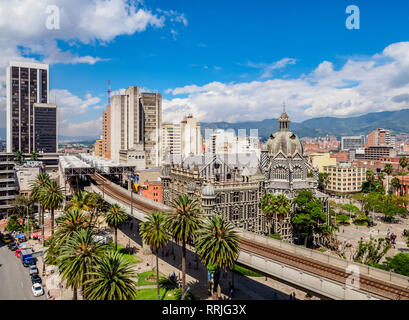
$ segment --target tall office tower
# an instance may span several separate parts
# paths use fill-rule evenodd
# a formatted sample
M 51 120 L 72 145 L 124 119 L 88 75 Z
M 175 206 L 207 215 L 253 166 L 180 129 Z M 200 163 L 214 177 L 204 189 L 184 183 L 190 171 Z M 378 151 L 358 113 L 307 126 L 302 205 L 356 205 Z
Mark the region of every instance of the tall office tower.
M 24 62 L 10 62 L 10 66 L 6 69 L 7 105 L 7 111 L 6 115 L 7 127 L 7 152 L 13 152 L 21 151 L 25 153 L 29 153 L 35 149 L 34 144 L 34 103 L 49 103 L 49 65 L 45 64 L 30 63 Z
M 111 159 L 111 107 L 109 104 L 106 111 L 103 111 L 103 116 L 102 121 L 103 119 L 102 138 L 102 155 L 104 158 Z
M 162 123 L 162 154 L 165 160 L 171 155 L 177 154 L 180 155 L 181 153 L 181 132 L 180 123 Z
M 394 147 L 394 145 L 392 145 L 392 143 L 394 139 L 392 139 L 390 130 L 384 129 L 376 129 L 372 131 L 372 132 L 368 134 L 368 138 L 367 147 L 386 146 L 390 146 Z
M 53 104 L 41 104 L 35 103 L 33 106 L 34 113 L 33 120 L 34 125 L 33 126 L 34 137 L 33 142 L 33 148 L 36 152 L 49 153 L 56 153 L 58 145 L 57 124 L 57 105 Z
M 111 159 L 120 162 L 120 152 L 122 159 L 128 158 L 125 152 L 129 152 L 133 158 L 137 156 L 139 160 L 141 147 L 142 145 L 147 168 L 156 167 L 160 165 L 161 155 L 161 124 L 162 98 L 160 94 L 152 93 L 141 93 L 139 87 L 129 87 L 123 95 L 117 95 L 112 98 L 111 103 L 111 115 L 110 119 L 111 131 Z
M 184 117 L 184 118 L 180 125 L 181 131 L 181 151 L 184 156 L 197 155 L 201 155 L 202 140 L 202 136 L 200 130 L 200 125 L 197 121 L 192 115 L 189 115 Z

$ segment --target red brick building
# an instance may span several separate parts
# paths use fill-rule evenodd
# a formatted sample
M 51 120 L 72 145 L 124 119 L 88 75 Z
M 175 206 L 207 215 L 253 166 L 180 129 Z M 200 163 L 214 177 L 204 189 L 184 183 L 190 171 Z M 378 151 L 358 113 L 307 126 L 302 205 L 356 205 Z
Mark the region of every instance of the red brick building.
M 162 191 L 161 182 L 159 181 L 150 181 L 146 180 L 141 190 L 142 196 L 157 202 L 161 203 L 162 201 Z

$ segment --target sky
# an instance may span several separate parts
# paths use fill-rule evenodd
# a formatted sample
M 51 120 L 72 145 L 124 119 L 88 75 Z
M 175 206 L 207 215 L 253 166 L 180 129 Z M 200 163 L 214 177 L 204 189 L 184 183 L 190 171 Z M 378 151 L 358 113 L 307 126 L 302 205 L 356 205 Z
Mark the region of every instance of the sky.
M 238 0 L 148 0 L 140 1 L 118 0 L 0 0 L 0 127 L 5 127 L 6 98 L 5 71 L 10 61 L 36 61 L 50 64 L 50 103 L 56 101 L 59 109 L 59 134 L 65 136 L 98 136 L 101 132 L 101 115 L 107 103 L 108 79 L 114 93 L 129 86 L 138 86 L 149 92 L 160 92 L 163 97 L 163 121 L 177 121 L 190 112 L 200 121 L 210 122 L 217 121 L 237 122 L 279 117 L 284 102 L 292 121 L 301 121 L 311 118 L 325 116 L 347 117 L 380 111 L 405 109 L 409 106 L 409 1 L 357 0 L 309 1 L 297 0 L 255 0 L 251 2 Z M 359 29 L 347 29 L 346 22 L 353 12 L 346 13 L 346 8 L 351 5 L 359 7 Z

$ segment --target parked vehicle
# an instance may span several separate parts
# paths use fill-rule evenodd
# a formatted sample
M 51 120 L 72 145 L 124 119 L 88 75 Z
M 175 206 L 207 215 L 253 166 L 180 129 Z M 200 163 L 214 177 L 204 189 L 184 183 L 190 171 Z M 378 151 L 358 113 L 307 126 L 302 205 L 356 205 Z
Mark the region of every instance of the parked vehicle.
M 18 248 L 17 244 L 13 242 L 14 243 L 10 243 L 9 245 L 9 249 L 12 251 L 16 251 Z
M 36 263 L 35 259 L 31 257 L 31 258 L 24 259 L 23 261 L 23 265 L 24 267 L 28 267 L 36 264 Z
M 34 283 L 32 286 L 32 291 L 34 296 L 40 296 L 44 294 L 44 291 L 42 285 L 38 283 Z
M 7 244 L 11 243 L 13 240 L 12 236 L 10 234 L 6 234 L 3 239 L 3 242 Z
M 37 266 L 35 265 L 30 265 L 29 270 L 29 275 L 31 276 L 39 273 L 38 270 Z
M 31 274 L 31 278 L 32 284 L 38 283 L 39 284 L 43 283 L 42 282 L 42 281 L 41 277 L 37 274 L 33 274 L 32 276 Z
M 15 256 L 18 258 L 22 257 L 21 256 L 21 249 L 16 249 L 14 252 Z

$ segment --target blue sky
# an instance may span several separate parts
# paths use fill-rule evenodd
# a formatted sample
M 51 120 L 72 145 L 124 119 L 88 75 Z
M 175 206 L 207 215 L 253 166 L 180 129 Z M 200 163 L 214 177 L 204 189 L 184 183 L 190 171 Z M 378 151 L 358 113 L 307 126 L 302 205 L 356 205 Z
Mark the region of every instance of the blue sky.
M 62 110 L 60 135 L 93 135 L 99 126 L 102 109 L 106 104 L 107 81 L 111 79 L 112 91 L 134 85 L 162 93 L 165 120 L 177 120 L 186 113 L 191 112 L 203 121 L 231 121 L 256 120 L 277 117 L 285 100 L 291 117 L 297 121 L 322 115 L 339 116 L 356 115 L 373 111 L 395 110 L 407 107 L 409 97 L 405 97 L 408 74 L 404 73 L 398 75 L 409 60 L 407 56 L 409 21 L 409 3 L 405 1 L 357 1 L 304 1 L 274 0 L 266 1 L 158 0 L 132 1 L 120 0 L 70 1 L 58 0 L 54 1 L 43 0 L 34 11 L 42 22 L 47 17 L 43 8 L 50 4 L 57 4 L 63 14 L 60 30 L 54 34 L 34 20 L 25 22 L 25 27 L 15 29 L 0 22 L 0 48 L 5 53 L 0 65 L 6 64 L 8 55 L 14 59 L 33 59 L 51 63 L 51 88 Z M 131 7 L 149 14 L 140 27 L 123 29 L 123 8 L 126 18 L 133 15 L 125 13 Z M 349 30 L 344 26 L 347 15 L 344 11 L 348 5 L 357 5 L 360 10 L 360 30 Z M 30 4 L 31 0 L 0 0 L 0 7 L 12 3 L 8 8 L 13 11 Z M 98 17 L 94 17 L 95 8 L 112 8 Z M 91 31 L 80 24 L 95 20 Z M 104 15 L 110 15 L 104 25 Z M 378 90 L 382 84 L 386 92 Z M 79 57 L 89 57 L 81 61 Z

